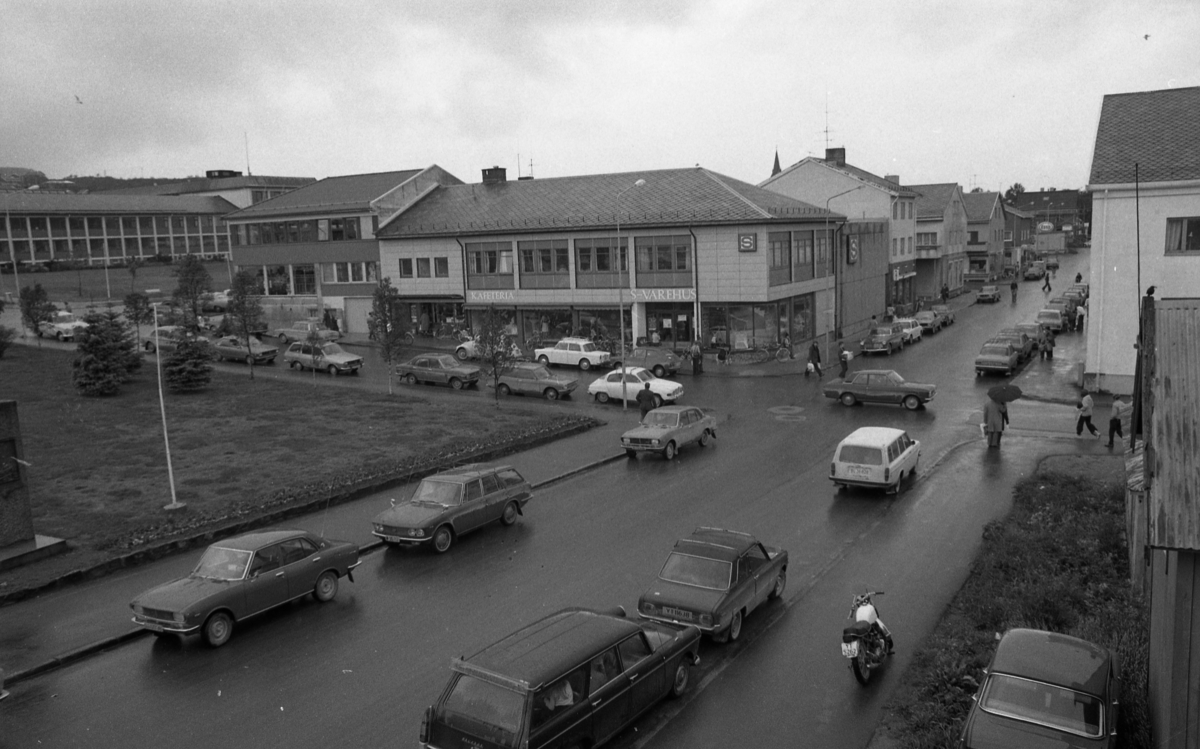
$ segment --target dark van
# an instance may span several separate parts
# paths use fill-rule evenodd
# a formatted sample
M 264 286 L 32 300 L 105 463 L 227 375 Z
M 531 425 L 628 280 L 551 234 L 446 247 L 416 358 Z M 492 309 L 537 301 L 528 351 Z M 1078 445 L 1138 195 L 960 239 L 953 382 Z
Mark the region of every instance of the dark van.
M 420 744 L 427 749 L 458 749 L 465 746 L 481 749 L 540 749 L 544 747 L 597 746 L 613 737 L 665 696 L 681 697 L 688 687 L 691 666 L 698 663 L 699 630 L 691 626 L 679 627 L 652 621 L 634 621 L 624 617 L 624 611 L 608 614 L 582 609 L 565 609 L 525 627 L 470 656 L 451 660 L 451 679 L 437 702 L 426 710 L 420 733 Z

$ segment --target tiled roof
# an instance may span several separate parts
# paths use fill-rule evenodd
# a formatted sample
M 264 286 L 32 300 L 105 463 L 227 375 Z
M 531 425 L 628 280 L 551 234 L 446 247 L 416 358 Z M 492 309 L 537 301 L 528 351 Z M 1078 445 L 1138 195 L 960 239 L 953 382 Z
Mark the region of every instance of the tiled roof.
M 985 222 L 990 221 L 1001 196 L 998 192 L 969 192 L 964 194 L 964 206 L 967 214 L 968 222 Z
M 758 185 L 764 187 L 784 175 L 807 163 L 818 164 L 835 171 L 839 171 L 899 196 L 914 197 L 917 193 L 908 187 L 885 179 L 860 168 L 847 164 L 839 165 L 833 162 L 814 156 L 809 156 L 784 170 L 780 175 L 775 175 Z
M 491 184 L 440 186 L 378 231 L 381 237 L 512 233 L 612 227 L 617 223 L 631 227 L 790 222 L 844 216 L 699 167 L 689 168 L 513 181 Z M 646 181 L 641 187 L 632 187 L 639 178 Z
M 1080 210 L 1081 197 L 1085 198 L 1086 194 L 1082 194 L 1077 190 L 1047 190 L 1021 193 L 1017 202 L 1020 209 L 1035 213 L 1074 211 Z
M 1200 86 L 1156 91 L 1108 95 L 1104 97 L 1096 138 L 1089 185 L 1134 183 L 1136 163 L 1138 180 L 1142 182 L 1178 181 L 1200 179 Z
M 242 219 L 314 212 L 360 212 L 368 210 L 372 201 L 419 174 L 422 169 L 329 177 L 238 211 L 231 219 Z
M 71 214 L 162 214 L 166 213 L 224 215 L 236 210 L 236 206 L 223 198 L 214 196 L 159 196 L 59 193 L 32 191 L 15 191 L 0 194 L 0 206 L 14 213 Z
M 958 183 L 939 183 L 935 184 L 911 185 L 911 189 L 919 193 L 916 202 L 917 218 L 939 218 L 943 216 L 946 208 L 958 187 Z
M 271 188 L 296 188 L 315 182 L 316 178 L 279 177 L 251 175 L 219 178 L 196 178 L 135 187 L 125 187 L 99 191 L 95 193 L 109 195 L 181 195 L 193 193 L 258 187 Z

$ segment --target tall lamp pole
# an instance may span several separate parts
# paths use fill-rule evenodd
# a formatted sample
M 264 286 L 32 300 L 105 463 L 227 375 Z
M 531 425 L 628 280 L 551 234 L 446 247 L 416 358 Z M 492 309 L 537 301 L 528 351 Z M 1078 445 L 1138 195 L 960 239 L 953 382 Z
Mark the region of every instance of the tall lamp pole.
M 187 504 L 177 501 L 169 443 L 162 380 L 162 356 L 161 349 L 156 346 L 155 354 L 158 383 L 158 389 L 163 429 L 164 442 L 166 453 L 169 480 L 171 495 L 171 503 L 162 508 L 169 512 L 184 509 Z M 158 303 L 153 303 L 152 307 L 154 312 L 154 324 L 156 331 L 158 328 Z
M 833 333 L 838 328 L 841 317 L 840 311 L 841 305 L 841 294 L 840 287 L 841 275 L 840 271 L 841 261 L 838 250 L 834 245 L 829 235 L 829 217 L 831 201 L 836 198 L 864 188 L 863 184 L 850 189 L 830 196 L 826 201 L 825 228 L 825 237 L 829 251 L 833 253 L 834 267 L 835 294 L 832 325 L 827 332 L 826 341 L 826 358 L 831 354 L 831 346 Z
M 622 405 L 623 411 L 628 408 L 626 375 L 628 370 L 625 363 L 626 346 L 624 322 L 624 290 L 620 290 L 619 295 L 619 325 L 621 332 Z M 639 179 L 618 193 L 614 201 L 616 208 L 616 242 L 617 262 L 619 267 L 621 253 L 620 236 L 620 223 L 619 202 L 624 193 L 631 189 L 645 185 L 645 179 Z M 629 289 L 631 298 L 631 323 L 632 325 L 633 283 L 633 270 L 634 266 L 632 253 L 626 253 L 626 263 Z

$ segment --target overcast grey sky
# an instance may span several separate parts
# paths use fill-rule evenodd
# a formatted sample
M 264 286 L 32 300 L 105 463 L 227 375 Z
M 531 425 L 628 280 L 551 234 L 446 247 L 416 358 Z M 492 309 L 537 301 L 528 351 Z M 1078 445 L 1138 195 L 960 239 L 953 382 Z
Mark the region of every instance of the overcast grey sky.
M 200 2 L 0 0 L 0 165 L 35 168 L 52 177 L 87 175 L 183 177 L 216 168 L 247 169 L 256 174 L 317 177 L 440 165 L 467 182 L 478 182 L 481 169 L 496 164 L 535 178 L 699 165 L 755 184 L 769 176 L 776 147 L 784 167 L 810 154 L 822 155 L 827 144 L 846 147 L 849 163 L 881 175 L 895 172 L 907 184 L 957 181 L 966 187 L 1082 187 L 1086 182 L 1101 99 L 1104 94 L 1200 85 L 1200 4 L 1195 0 L 971 0 L 892 2 L 821 0 L 465 0 Z

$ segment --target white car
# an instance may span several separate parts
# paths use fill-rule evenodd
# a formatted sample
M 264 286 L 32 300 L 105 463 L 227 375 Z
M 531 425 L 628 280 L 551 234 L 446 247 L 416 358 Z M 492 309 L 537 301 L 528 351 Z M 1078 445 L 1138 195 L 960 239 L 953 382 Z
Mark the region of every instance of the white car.
M 534 359 L 546 365 L 555 364 L 562 365 L 577 366 L 582 370 L 587 370 L 594 366 L 603 366 L 609 364 L 611 357 L 610 352 L 599 350 L 593 342 L 587 339 L 579 338 L 564 338 L 551 348 L 539 348 L 534 351 Z
M 71 312 L 59 311 L 54 313 L 52 319 L 38 323 L 36 332 L 38 337 L 49 336 L 61 341 L 73 340 L 77 331 L 88 327 L 88 325 Z
M 639 391 L 643 390 L 648 382 L 654 397 L 654 407 L 657 408 L 665 403 L 674 402 L 683 395 L 683 386 L 676 382 L 655 377 L 651 371 L 640 367 L 618 368 L 594 381 L 588 386 L 588 392 L 598 403 L 605 403 L 611 399 L 621 401 L 624 381 L 624 399 L 634 402 Z
M 852 486 L 865 487 L 880 487 L 890 494 L 898 493 L 905 478 L 915 474 L 920 454 L 920 442 L 911 438 L 904 430 L 882 427 L 862 427 L 853 432 L 838 445 L 831 465 L 830 480 L 840 488 Z
M 348 353 L 335 342 L 319 343 L 315 346 L 307 341 L 295 341 L 284 353 L 283 360 L 291 368 L 301 370 L 322 370 L 333 376 L 343 373 L 357 374 L 365 362 L 362 357 Z
M 922 340 L 922 333 L 923 329 L 921 323 L 915 319 L 911 318 L 899 318 L 894 321 L 903 325 L 905 330 L 903 332 L 906 345 L 914 343 Z

